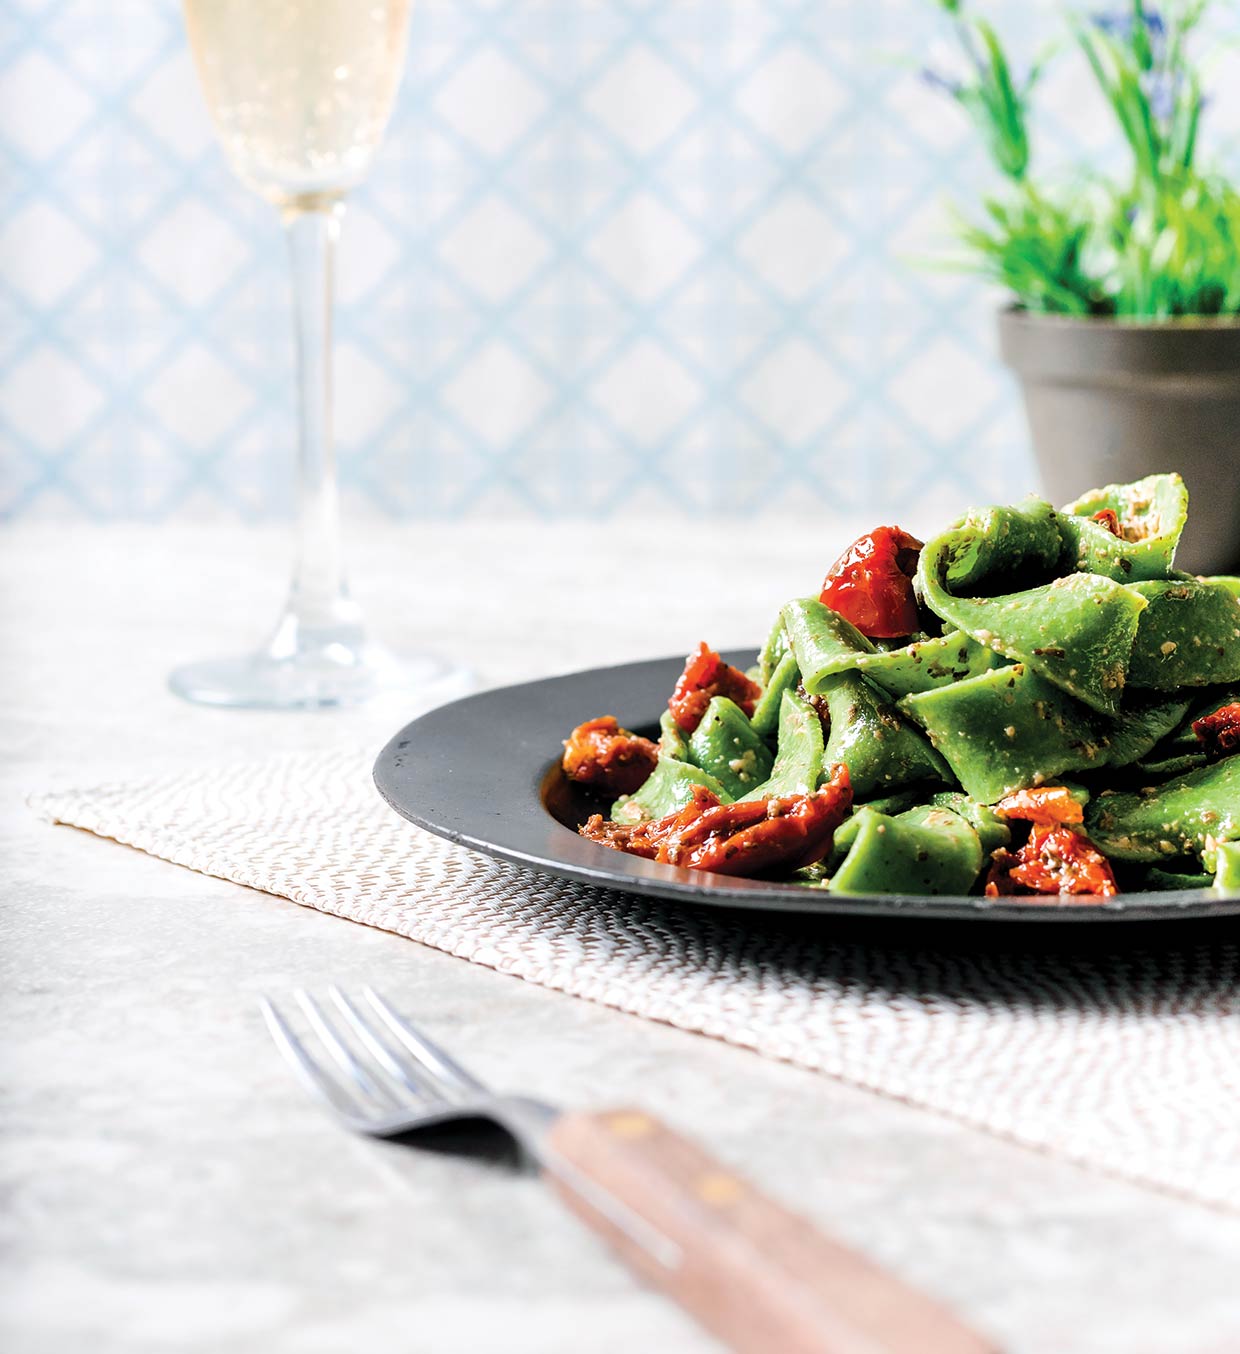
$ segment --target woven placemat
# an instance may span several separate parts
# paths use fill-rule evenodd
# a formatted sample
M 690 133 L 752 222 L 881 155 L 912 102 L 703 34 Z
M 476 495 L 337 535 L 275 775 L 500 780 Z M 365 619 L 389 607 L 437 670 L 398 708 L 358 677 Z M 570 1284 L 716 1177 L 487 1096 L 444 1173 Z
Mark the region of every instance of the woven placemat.
M 457 847 L 406 824 L 379 799 L 371 783 L 369 757 L 336 753 L 214 769 L 39 796 L 31 804 L 46 819 L 84 829 L 201 872 L 261 889 L 328 913 L 387 930 L 539 984 L 813 1068 L 1100 1170 L 1240 1212 L 1240 954 L 1236 928 L 1214 923 L 1059 928 L 904 922 L 871 923 L 736 914 L 648 900 L 529 873 Z

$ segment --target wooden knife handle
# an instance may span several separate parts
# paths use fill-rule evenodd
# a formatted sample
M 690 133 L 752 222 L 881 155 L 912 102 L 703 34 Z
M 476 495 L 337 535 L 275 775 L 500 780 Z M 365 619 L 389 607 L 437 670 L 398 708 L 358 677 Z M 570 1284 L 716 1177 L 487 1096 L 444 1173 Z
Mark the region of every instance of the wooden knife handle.
M 661 1288 L 732 1349 L 748 1354 L 995 1354 L 998 1348 L 925 1296 L 846 1247 L 823 1236 L 804 1219 L 767 1198 L 695 1145 L 642 1111 L 618 1110 L 595 1114 L 569 1113 L 558 1119 L 550 1130 L 545 1161 L 548 1176 L 569 1207 L 610 1242 L 630 1267 Z

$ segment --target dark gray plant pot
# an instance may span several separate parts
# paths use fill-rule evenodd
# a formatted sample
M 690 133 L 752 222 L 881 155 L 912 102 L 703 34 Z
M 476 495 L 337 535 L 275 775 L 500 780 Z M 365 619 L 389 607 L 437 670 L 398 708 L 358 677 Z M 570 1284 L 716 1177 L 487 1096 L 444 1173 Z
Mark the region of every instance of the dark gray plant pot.
M 1073 500 L 1089 489 L 1162 471 L 1179 471 L 1187 482 L 1191 499 L 1189 521 L 1177 560 L 1178 566 L 1196 573 L 1240 573 L 1240 322 L 1203 320 L 1150 324 L 1045 316 L 1007 308 L 999 316 L 1000 352 L 1019 378 L 1045 492 L 1057 505 Z

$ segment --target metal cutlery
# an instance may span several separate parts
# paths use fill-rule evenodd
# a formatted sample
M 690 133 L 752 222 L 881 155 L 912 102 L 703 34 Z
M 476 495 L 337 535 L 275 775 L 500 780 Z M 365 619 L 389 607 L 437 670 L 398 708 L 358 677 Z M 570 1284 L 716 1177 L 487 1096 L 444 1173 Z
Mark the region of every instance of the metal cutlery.
M 469 1126 L 484 1120 L 506 1132 L 576 1214 L 605 1238 L 632 1269 L 665 1291 L 726 1344 L 746 1354 L 994 1354 L 995 1347 L 929 1298 L 819 1231 L 647 1113 L 629 1108 L 594 1113 L 564 1112 L 532 1099 L 493 1092 L 368 988 L 353 998 L 333 986 L 325 1002 L 297 993 L 304 1033 L 269 999 L 261 1005 L 274 1040 L 303 1084 L 354 1131 L 380 1138 L 414 1138 L 433 1130 L 440 1139 L 470 1144 Z

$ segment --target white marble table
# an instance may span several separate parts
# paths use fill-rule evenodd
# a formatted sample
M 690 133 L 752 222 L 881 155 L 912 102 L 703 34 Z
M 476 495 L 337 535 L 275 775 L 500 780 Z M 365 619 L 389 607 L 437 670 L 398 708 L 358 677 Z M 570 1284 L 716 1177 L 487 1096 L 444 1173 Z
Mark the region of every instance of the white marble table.
M 150 771 L 189 759 L 232 758 L 335 742 L 379 744 L 404 710 L 296 716 L 219 713 L 179 705 L 161 684 L 173 662 L 245 645 L 277 606 L 286 559 L 283 533 L 235 528 L 156 529 L 29 526 L 0 532 L 2 918 L 0 1234 L 0 1346 L 8 1354 L 425 1351 L 446 1354 L 701 1352 L 714 1347 L 663 1301 L 639 1289 L 536 1184 L 473 1165 L 350 1140 L 307 1102 L 277 1062 L 255 1013 L 255 994 L 336 980 L 375 983 L 501 1081 L 570 1102 L 639 1101 L 702 1139 L 769 1189 L 953 1304 L 1018 1354 L 1220 1354 L 1240 1348 L 1240 1221 L 1044 1158 L 942 1119 L 731 1048 L 550 993 L 409 943 L 35 821 L 22 804 L 26 792 Z M 474 662 L 487 682 L 684 649 L 702 633 L 721 646 L 757 640 L 781 597 L 820 572 L 830 548 L 809 529 L 763 532 L 721 597 L 692 586 L 700 621 L 669 600 L 667 583 L 695 561 L 730 554 L 727 531 L 683 527 L 656 541 L 649 527 L 376 527 L 355 534 L 355 589 L 390 640 L 425 643 Z M 625 590 L 638 625 L 596 601 L 597 581 Z

